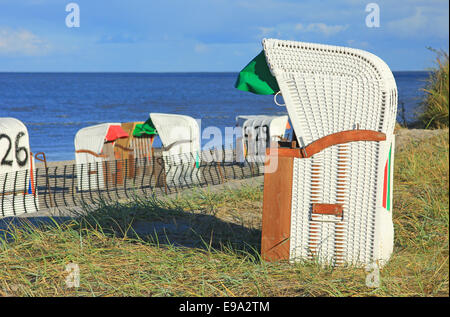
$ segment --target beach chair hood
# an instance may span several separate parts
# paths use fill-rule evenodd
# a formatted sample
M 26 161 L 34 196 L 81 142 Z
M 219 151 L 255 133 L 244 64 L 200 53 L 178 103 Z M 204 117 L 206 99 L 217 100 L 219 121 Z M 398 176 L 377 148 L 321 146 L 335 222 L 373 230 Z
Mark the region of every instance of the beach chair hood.
M 267 127 L 269 134 L 270 132 L 270 137 L 276 137 L 280 136 L 280 137 L 284 136 L 286 128 L 288 123 L 288 119 L 289 119 L 287 115 L 283 116 L 254 115 L 240 115 L 236 117 L 237 126 L 243 127 L 243 129 L 250 127 Z
M 356 128 L 378 131 L 388 134 L 392 134 L 394 129 L 397 107 L 397 89 L 394 77 L 387 64 L 377 56 L 369 52 L 358 49 L 320 44 L 270 39 L 263 39 L 263 45 L 267 63 L 272 74 L 276 78 L 294 129 L 300 145 L 306 145 L 315 140 L 330 134 Z M 315 116 L 319 112 L 323 112 L 320 118 Z M 353 92 L 350 97 L 349 91 Z
M 13 118 L 0 118 L 0 158 L 1 162 L 0 169 L 0 217 L 18 215 L 25 213 L 30 213 L 37 212 L 39 208 L 38 194 L 36 188 L 36 176 L 35 162 L 30 149 L 28 129 L 20 120 Z M 19 194 L 22 198 L 17 200 Z
M 120 137 L 127 137 L 128 135 L 123 130 L 120 126 L 120 123 L 105 123 L 96 125 L 83 128 L 78 131 L 75 137 L 75 150 L 81 150 L 79 149 L 87 150 L 91 151 L 97 154 L 100 154 L 102 150 L 105 141 L 112 141 Z M 110 129 L 111 126 L 114 129 Z
M 0 160 L 9 162 L 0 166 L 0 173 L 13 172 L 30 168 L 30 157 L 31 159 L 28 130 L 25 125 L 20 120 L 13 118 L 0 118 L 0 135 L 2 136 L 0 139 Z M 16 143 L 22 150 L 15 153 L 14 147 Z M 19 153 L 19 156 L 15 155 Z
M 243 162 L 247 154 L 264 156 L 266 151 L 266 147 L 270 146 L 270 143 L 278 141 L 284 136 L 288 121 L 288 116 L 247 115 L 241 115 L 236 117 L 236 125 L 242 128 L 242 135 L 237 138 L 236 143 L 237 158 L 239 162 Z
M 156 113 L 150 113 L 151 120 L 161 140 L 163 147 L 163 151 L 168 155 L 175 155 L 187 153 L 200 152 L 200 130 L 197 121 L 191 117 L 183 115 Z

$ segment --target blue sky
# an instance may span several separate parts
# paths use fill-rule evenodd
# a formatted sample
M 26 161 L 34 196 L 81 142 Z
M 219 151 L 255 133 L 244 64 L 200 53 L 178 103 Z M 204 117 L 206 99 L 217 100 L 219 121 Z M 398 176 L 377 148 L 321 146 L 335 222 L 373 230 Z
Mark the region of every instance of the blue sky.
M 0 0 L 0 71 L 57 71 L 74 72 L 91 71 L 169 72 L 210 71 L 240 71 L 261 49 L 261 39 L 268 37 L 355 47 L 369 51 L 381 57 L 394 70 L 422 70 L 433 66 L 435 55 L 425 47 L 448 50 L 449 44 L 449 5 L 447 0 L 430 0 L 360 1 L 353 0 L 333 1 L 243 0 L 108 0 Z M 65 21 L 67 14 L 66 5 L 71 2 L 77 3 L 80 9 L 80 28 L 67 28 Z M 366 4 L 374 2 L 380 7 L 380 28 L 370 28 L 366 26 Z

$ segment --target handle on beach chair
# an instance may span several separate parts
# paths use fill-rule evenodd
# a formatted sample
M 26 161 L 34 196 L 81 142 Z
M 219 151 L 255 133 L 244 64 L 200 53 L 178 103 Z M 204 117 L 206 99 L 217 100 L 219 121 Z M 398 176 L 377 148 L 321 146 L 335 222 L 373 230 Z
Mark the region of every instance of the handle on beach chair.
M 131 152 L 135 150 L 132 148 L 125 147 L 119 144 L 115 144 L 114 146 L 128 152 Z
M 292 156 L 298 158 L 308 158 L 321 151 L 331 146 L 350 142 L 361 141 L 377 141 L 377 142 L 386 140 L 386 134 L 377 131 L 369 130 L 350 130 L 346 131 L 343 131 L 325 136 L 311 143 L 307 146 L 302 148 L 297 149 L 294 152 L 293 149 L 285 148 L 278 148 L 278 156 Z
M 280 95 L 281 95 L 281 91 L 278 91 L 274 96 L 274 103 L 278 106 L 282 107 L 286 106 L 285 104 L 281 104 L 277 102 L 277 96 Z
M 80 149 L 82 150 L 77 150 L 76 153 L 84 153 L 92 155 L 96 157 L 105 158 L 106 158 L 109 156 L 105 154 L 98 154 L 90 150 Z
M 317 222 L 341 222 L 343 219 L 343 214 L 344 204 L 336 204 L 316 203 L 312 203 L 311 220 Z M 328 216 L 335 216 L 331 218 Z
M 343 211 L 343 204 L 329 204 L 313 203 L 312 206 L 312 213 L 314 214 L 327 215 L 333 215 L 342 217 Z
M 162 150 L 164 151 L 168 151 L 173 147 L 180 144 L 186 143 L 190 143 L 193 142 L 189 139 L 184 139 L 186 140 L 182 140 L 176 141 L 165 147 L 163 145 Z

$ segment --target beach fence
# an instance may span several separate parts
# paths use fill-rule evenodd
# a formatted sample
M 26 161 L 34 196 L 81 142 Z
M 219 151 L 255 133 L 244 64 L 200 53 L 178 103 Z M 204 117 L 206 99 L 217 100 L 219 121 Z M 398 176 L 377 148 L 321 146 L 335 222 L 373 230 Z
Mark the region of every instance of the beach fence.
M 246 159 L 242 161 L 237 160 L 235 148 L 222 148 L 169 156 L 165 153 L 157 153 L 152 157 L 144 157 L 129 159 L 94 161 L 81 164 L 68 164 L 53 162 L 47 164 L 39 163 L 34 165 L 31 178 L 30 169 L 18 170 L 0 174 L 0 217 L 13 216 L 25 213 L 34 213 L 45 209 L 81 206 L 85 204 L 96 204 L 102 201 L 114 202 L 133 198 L 135 196 L 166 195 L 176 193 L 188 188 L 199 187 L 204 187 L 221 184 L 231 180 L 250 178 L 262 175 L 264 162 L 260 160 L 253 162 Z M 91 171 L 103 171 L 95 174 Z

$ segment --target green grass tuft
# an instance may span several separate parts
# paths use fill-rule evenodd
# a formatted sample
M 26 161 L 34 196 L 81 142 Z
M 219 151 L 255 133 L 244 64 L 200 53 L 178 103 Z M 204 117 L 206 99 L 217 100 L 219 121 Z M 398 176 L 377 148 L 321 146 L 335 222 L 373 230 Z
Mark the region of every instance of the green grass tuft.
M 425 97 L 421 104 L 421 113 L 419 116 L 420 121 L 424 124 L 425 128 L 444 128 L 449 126 L 449 57 L 447 52 L 430 49 L 437 53 L 436 63 L 436 67 L 431 71 L 425 90 Z

